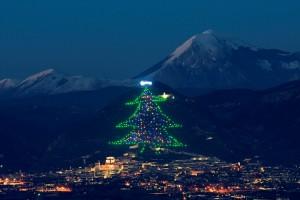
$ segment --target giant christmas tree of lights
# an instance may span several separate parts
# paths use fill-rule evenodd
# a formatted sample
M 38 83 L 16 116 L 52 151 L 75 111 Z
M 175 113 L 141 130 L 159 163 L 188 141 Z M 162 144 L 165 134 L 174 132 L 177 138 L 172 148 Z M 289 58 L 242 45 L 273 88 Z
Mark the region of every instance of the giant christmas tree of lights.
M 133 114 L 126 120 L 116 125 L 116 128 L 130 128 L 131 130 L 127 135 L 120 139 L 115 141 L 111 142 L 111 144 L 118 145 L 140 145 L 144 147 L 147 146 L 152 148 L 165 147 L 181 147 L 186 146 L 174 137 L 168 133 L 167 129 L 174 128 L 178 128 L 182 127 L 181 125 L 176 123 L 170 118 L 165 114 L 164 114 L 159 105 L 159 103 L 167 101 L 169 95 L 163 94 L 165 95 L 154 96 L 151 91 L 149 87 L 151 82 L 141 82 L 143 89 L 142 94 L 132 101 L 126 103 L 126 105 L 131 106 L 135 105 L 136 108 Z

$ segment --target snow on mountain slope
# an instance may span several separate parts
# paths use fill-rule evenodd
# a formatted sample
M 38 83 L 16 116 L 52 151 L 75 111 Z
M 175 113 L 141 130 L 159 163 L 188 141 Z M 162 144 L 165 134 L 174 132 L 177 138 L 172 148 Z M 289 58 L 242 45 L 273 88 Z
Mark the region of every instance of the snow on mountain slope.
M 110 86 L 124 86 L 128 87 L 137 86 L 138 80 L 145 79 L 160 82 L 176 89 L 196 91 L 205 91 L 219 89 L 232 89 L 237 88 L 262 89 L 272 87 L 290 81 L 300 79 L 300 53 L 294 53 L 273 49 L 254 48 L 251 46 L 234 41 L 225 39 L 215 34 L 212 29 L 193 36 L 177 48 L 169 55 L 161 61 L 132 79 L 119 81 L 115 80 L 100 80 L 92 78 L 80 76 L 69 76 L 58 73 L 54 69 L 49 69 L 30 76 L 18 84 L 10 79 L 5 79 L 0 82 L 0 92 L 7 88 L 13 91 L 7 93 L 19 96 L 41 94 L 54 94 L 78 91 L 88 91 Z
M 80 76 L 71 76 L 63 74 L 57 72 L 53 69 L 48 69 L 32 75 L 19 82 L 12 79 L 6 79 L 0 80 L 0 91 L 1 97 L 11 96 L 18 97 L 37 95 L 49 95 L 65 93 L 79 91 L 90 91 L 100 89 L 107 87 L 117 86 L 126 87 L 134 87 L 138 85 L 138 83 L 132 79 L 118 80 L 99 79 L 88 77 Z
M 42 71 L 32 75 L 28 77 L 27 78 L 20 82 L 19 86 L 20 88 L 24 88 L 31 85 L 32 84 L 37 81 L 43 79 L 43 78 L 55 73 L 54 69 L 49 69 Z
M 165 64 L 169 64 L 178 59 L 186 53 L 199 53 L 203 54 L 209 58 L 216 60 L 217 56 L 221 56 L 225 53 L 224 50 L 230 50 L 230 49 L 235 47 L 235 45 L 225 40 L 221 40 L 220 38 L 217 38 L 212 30 L 208 30 L 206 31 L 205 31 L 201 34 L 195 35 L 190 38 L 185 42 L 177 48 L 176 48 L 174 52 L 172 52 L 170 57 L 166 62 Z M 196 47 L 198 48 L 196 49 L 192 49 Z M 223 48 L 226 47 L 226 49 Z
M 288 81 L 300 79 L 300 58 L 299 54 L 295 54 L 279 50 L 254 48 L 250 46 L 235 41 L 227 40 L 215 34 L 212 29 L 193 36 L 177 48 L 165 59 L 134 78 L 137 79 L 148 79 L 161 82 L 175 88 L 185 88 L 214 89 L 243 88 L 254 88 L 254 89 L 271 87 Z
M 15 88 L 17 96 L 29 95 L 40 94 L 54 94 L 70 92 L 75 91 L 83 91 L 94 90 L 102 86 L 101 85 L 102 81 L 93 78 L 89 78 L 81 76 L 66 76 L 62 74 L 58 73 L 53 69 L 49 69 L 30 76 L 19 83 Z
M 12 79 L 4 79 L 0 80 L 0 90 L 8 90 L 15 87 L 17 85 L 17 81 Z

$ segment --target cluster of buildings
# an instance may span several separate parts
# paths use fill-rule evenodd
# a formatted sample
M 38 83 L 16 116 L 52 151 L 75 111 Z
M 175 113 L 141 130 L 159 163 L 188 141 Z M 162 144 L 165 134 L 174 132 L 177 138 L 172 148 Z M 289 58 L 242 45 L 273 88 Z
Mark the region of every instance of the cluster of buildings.
M 206 198 L 232 199 L 255 198 L 263 197 L 274 198 L 280 197 L 284 198 L 288 198 L 292 195 L 300 195 L 300 166 L 295 166 L 290 168 L 284 167 L 272 167 L 264 166 L 257 161 L 245 160 L 240 163 L 231 163 L 225 162 L 213 157 L 197 156 L 167 161 L 159 158 L 150 160 L 139 159 L 132 153 L 127 153 L 120 157 L 115 157 L 111 156 L 107 157 L 103 163 L 98 162 L 92 165 L 83 168 L 79 168 L 50 172 L 31 174 L 22 174 L 18 173 L 0 177 L 0 195 L 13 195 L 17 193 L 21 193 L 35 195 L 39 195 L 67 193 L 78 195 L 82 194 L 82 191 L 88 191 L 92 188 L 91 192 L 103 191 L 106 188 L 116 191 L 114 194 L 126 192 L 127 193 L 147 194 L 153 197 L 153 199 L 162 197 L 167 198 L 189 199 Z

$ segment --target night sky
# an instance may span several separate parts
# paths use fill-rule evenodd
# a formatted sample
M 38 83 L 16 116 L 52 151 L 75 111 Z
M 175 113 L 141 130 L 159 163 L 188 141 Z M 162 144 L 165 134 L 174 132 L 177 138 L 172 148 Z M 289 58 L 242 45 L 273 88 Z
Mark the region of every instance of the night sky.
M 300 51 L 300 0 L 184 0 L 154 0 L 150 1 L 136 0 L 7 0 L 0 0 L 0 78 L 6 77 L 21 78 L 38 71 L 49 68 L 54 68 L 60 72 L 70 74 L 79 74 L 104 78 L 121 79 L 131 77 L 156 63 L 167 55 L 178 45 L 192 35 L 211 28 L 221 36 L 242 40 L 260 47 L 277 48 L 293 51 Z

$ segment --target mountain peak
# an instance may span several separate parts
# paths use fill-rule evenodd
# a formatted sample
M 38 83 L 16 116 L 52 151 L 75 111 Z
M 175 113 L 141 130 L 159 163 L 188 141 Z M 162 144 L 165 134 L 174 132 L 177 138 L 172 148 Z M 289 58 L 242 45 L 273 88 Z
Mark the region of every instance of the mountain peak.
M 211 29 L 210 29 L 203 31 L 202 34 L 214 34 L 214 31 Z
M 194 35 L 187 40 L 172 52 L 169 58 L 166 62 L 167 64 L 172 62 L 187 53 L 193 52 L 190 54 L 194 54 L 196 51 L 202 53 L 200 54 L 205 54 L 206 57 L 214 57 L 221 53 L 222 53 L 223 49 L 226 48 L 232 48 L 236 45 L 216 35 L 214 31 L 210 29 L 205 31 L 201 33 Z
M 267 49 L 255 48 L 247 44 L 227 39 L 218 35 L 213 30 L 206 30 L 201 33 L 194 35 L 184 42 L 163 60 L 152 67 L 143 72 L 134 78 L 145 78 L 166 84 L 174 88 L 196 88 L 206 90 L 222 89 L 243 88 L 259 89 L 271 87 L 292 80 L 297 80 L 300 76 L 300 58 L 295 54 L 274 49 Z

